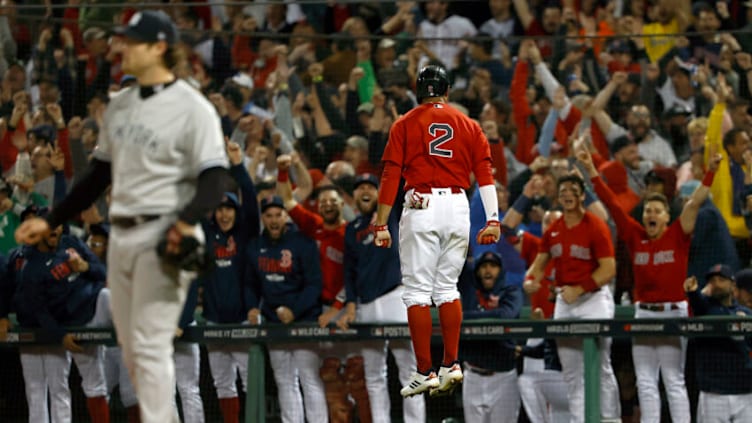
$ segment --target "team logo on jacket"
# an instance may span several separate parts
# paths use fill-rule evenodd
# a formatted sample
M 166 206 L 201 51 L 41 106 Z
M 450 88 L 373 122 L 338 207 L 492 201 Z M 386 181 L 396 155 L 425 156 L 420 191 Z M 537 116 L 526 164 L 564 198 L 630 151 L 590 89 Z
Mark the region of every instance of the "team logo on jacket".
M 280 267 L 284 268 L 288 268 L 292 266 L 292 253 L 291 251 L 287 249 L 282 249 L 281 254 Z
M 214 246 L 215 256 L 218 259 L 229 259 L 233 257 L 237 254 L 237 246 L 234 240 L 234 237 L 230 236 L 227 241 L 227 245 L 225 246 L 217 243 L 216 242 Z

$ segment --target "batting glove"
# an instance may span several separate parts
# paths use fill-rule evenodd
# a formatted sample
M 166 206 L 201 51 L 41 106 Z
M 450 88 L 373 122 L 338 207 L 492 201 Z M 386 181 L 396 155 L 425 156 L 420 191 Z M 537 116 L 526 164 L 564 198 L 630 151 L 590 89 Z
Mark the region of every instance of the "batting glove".
M 391 236 L 389 232 L 388 225 L 372 225 L 372 231 L 374 235 L 374 243 L 377 247 L 384 248 L 390 248 L 392 243 Z
M 477 235 L 477 243 L 482 245 L 495 244 L 499 240 L 501 232 L 501 226 L 499 221 L 495 220 L 487 221 L 487 222 L 483 229 L 480 230 Z

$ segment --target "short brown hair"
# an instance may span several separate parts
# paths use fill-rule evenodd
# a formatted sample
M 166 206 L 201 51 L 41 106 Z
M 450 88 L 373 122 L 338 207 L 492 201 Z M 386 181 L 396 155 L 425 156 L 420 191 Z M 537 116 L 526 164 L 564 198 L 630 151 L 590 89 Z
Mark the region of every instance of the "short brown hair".
M 664 207 L 667 212 L 670 210 L 669 203 L 665 195 L 664 195 L 660 193 L 651 193 L 646 196 L 644 203 L 645 202 L 646 205 L 648 202 L 660 202 Z

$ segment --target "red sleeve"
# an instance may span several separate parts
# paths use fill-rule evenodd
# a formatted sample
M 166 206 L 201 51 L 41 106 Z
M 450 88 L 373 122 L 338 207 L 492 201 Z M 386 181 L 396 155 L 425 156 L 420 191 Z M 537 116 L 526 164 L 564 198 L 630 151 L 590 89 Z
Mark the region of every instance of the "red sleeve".
M 563 123 L 559 120 L 557 123 L 554 136 L 556 141 L 560 148 L 559 154 L 564 157 L 569 155 L 568 148 L 569 150 L 568 143 L 568 134 L 565 128 Z
M 592 178 L 593 186 L 597 195 L 606 207 L 614 220 L 617 230 L 618 236 L 629 246 L 639 241 L 639 236 L 643 230 L 641 225 L 625 212 L 618 203 L 615 195 L 600 177 Z
M 553 228 L 557 226 L 559 220 L 557 220 L 551 224 L 548 229 L 539 240 L 538 249 L 538 253 L 546 253 L 550 254 L 550 250 L 551 244 L 550 246 L 551 239 L 550 234 Z
M 392 162 L 384 162 L 384 168 L 380 182 L 379 197 L 379 203 L 391 206 L 394 204 L 399 188 L 399 184 L 401 177 L 401 168 Z
M 615 257 L 614 247 L 611 238 L 610 231 L 605 221 L 602 220 L 589 212 L 585 212 L 590 216 L 591 234 L 591 250 L 595 259 L 599 260 L 603 258 Z
M 472 138 L 477 141 L 473 144 L 473 149 L 472 154 L 474 167 L 472 168 L 479 186 L 494 185 L 494 179 L 492 169 L 490 146 L 487 139 L 478 124 L 473 122 L 472 129 L 473 127 L 475 133 L 471 134 Z
M 493 168 L 495 170 L 494 177 L 495 180 L 504 186 L 507 186 L 507 164 L 505 154 L 505 145 L 503 140 L 499 139 L 496 143 L 489 143 Z
M 301 204 L 298 204 L 288 212 L 291 218 L 303 233 L 310 238 L 315 239 L 316 230 L 323 225 L 323 220 L 319 215 L 304 208 Z
M 541 239 L 527 232 L 523 232 L 522 239 L 522 246 L 520 254 L 522 259 L 524 260 L 527 267 L 531 266 L 535 259 L 540 249 Z
M 594 153 L 593 152 L 592 157 L 593 163 L 596 168 L 596 169 L 600 169 L 603 164 L 607 162 L 607 160 L 603 157 L 599 151 Z
M 532 147 L 535 142 L 535 130 L 529 123 L 529 119 L 532 113 L 526 98 L 527 81 L 529 73 L 529 67 L 526 61 L 521 61 L 516 64 L 509 95 L 512 102 L 512 113 L 515 124 L 517 128 L 517 144 L 515 154 L 518 160 L 526 164 L 530 164 L 533 159 L 531 151 Z
M 0 166 L 2 166 L 2 171 L 7 172 L 15 163 L 17 157 L 18 151 L 15 147 L 12 142 L 12 138 L 16 131 L 8 129 L 4 133 L 2 139 L 0 139 Z
M 240 70 L 248 70 L 255 59 L 255 54 L 250 47 L 250 36 L 236 35 L 233 40 L 231 52 L 233 67 Z
M 572 105 L 570 108 L 570 111 L 566 119 L 560 120 L 563 126 L 566 131 L 567 135 L 571 135 L 574 132 L 577 125 L 581 120 L 582 114 L 580 110 L 576 106 Z
M 69 134 L 67 128 L 64 128 L 58 131 L 58 146 L 61 150 L 63 152 L 65 161 L 64 168 L 64 172 L 67 179 L 71 179 L 74 173 L 73 162 L 69 142 Z
M 603 158 L 610 157 L 610 152 L 608 144 L 605 136 L 597 124 L 591 124 L 591 135 L 594 147 L 595 147 Z

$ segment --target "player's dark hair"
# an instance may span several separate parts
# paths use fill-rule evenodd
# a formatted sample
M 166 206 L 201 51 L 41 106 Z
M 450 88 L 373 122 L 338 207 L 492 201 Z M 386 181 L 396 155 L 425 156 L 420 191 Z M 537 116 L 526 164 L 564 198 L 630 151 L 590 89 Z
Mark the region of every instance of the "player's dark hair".
M 745 132 L 744 129 L 738 128 L 733 128 L 730 130 L 724 135 L 723 140 L 723 145 L 724 149 L 728 151 L 728 147 L 733 144 L 735 143 L 737 135 L 741 134 L 741 133 Z
M 171 69 L 175 68 L 178 64 L 187 59 L 182 49 L 177 48 L 174 46 L 168 46 L 163 56 L 163 62 L 166 68 Z
M 583 179 L 578 176 L 574 174 L 569 174 L 571 175 L 567 175 L 560 177 L 557 181 L 557 192 L 561 186 L 565 183 L 571 183 L 579 186 L 582 195 L 585 193 L 585 185 Z
M 659 202 L 663 205 L 666 212 L 669 212 L 670 208 L 668 200 L 666 196 L 660 193 L 651 193 L 646 196 L 644 203 L 646 204 L 650 202 Z

